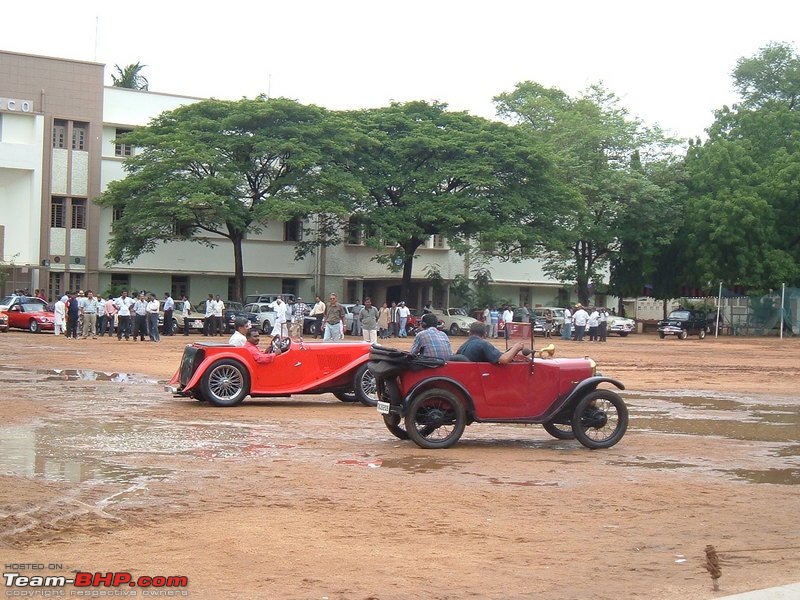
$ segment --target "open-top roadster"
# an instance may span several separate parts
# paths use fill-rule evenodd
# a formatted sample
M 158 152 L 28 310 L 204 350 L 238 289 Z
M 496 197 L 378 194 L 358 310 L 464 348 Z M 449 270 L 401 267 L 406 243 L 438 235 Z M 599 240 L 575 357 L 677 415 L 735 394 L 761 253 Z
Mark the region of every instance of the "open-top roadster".
M 374 378 L 367 368 L 371 346 L 364 342 L 329 342 L 305 343 L 301 340 L 290 341 L 287 337 L 273 342 L 280 345 L 282 352 L 271 363 L 263 364 L 256 363 L 249 349 L 221 343 L 198 342 L 185 346 L 180 366 L 166 388 L 175 395 L 206 400 L 218 406 L 235 406 L 247 397 L 285 397 L 298 394 L 312 394 L 333 393 L 340 401 L 350 402 L 359 401 L 366 405 L 375 406 L 377 398 Z
M 448 448 L 458 441 L 467 425 L 478 422 L 541 424 L 549 434 L 559 439 L 575 439 L 591 449 L 612 447 L 624 436 L 628 422 L 627 407 L 619 395 L 609 389 L 598 388 L 601 383 L 625 389 L 619 381 L 596 374 L 596 364 L 590 359 L 516 357 L 513 362 L 503 365 L 480 362 L 447 361 L 416 356 L 398 350 L 375 347 L 372 351 L 369 366 L 376 379 L 379 399 L 377 406 L 389 431 L 400 439 L 410 439 L 423 448 Z

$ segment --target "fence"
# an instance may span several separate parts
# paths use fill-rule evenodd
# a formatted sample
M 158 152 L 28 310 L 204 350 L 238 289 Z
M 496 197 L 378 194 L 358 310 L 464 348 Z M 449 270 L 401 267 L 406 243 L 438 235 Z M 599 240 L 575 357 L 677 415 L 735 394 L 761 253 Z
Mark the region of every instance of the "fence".
M 716 333 L 715 322 L 718 314 L 719 334 L 726 334 L 752 336 L 800 336 L 800 288 L 783 287 L 764 295 L 750 296 L 736 294 L 722 287 L 717 297 L 701 298 L 683 298 L 683 304 L 704 307 L 708 313 L 712 333 Z

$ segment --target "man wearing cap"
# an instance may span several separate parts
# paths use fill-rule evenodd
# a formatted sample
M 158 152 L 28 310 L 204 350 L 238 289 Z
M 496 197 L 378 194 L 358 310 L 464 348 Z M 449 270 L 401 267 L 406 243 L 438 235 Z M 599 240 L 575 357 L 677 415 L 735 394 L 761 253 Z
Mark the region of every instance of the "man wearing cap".
M 437 329 L 438 319 L 434 314 L 429 313 L 422 316 L 422 322 L 423 330 L 418 333 L 415 338 L 410 351 L 411 354 L 419 354 L 428 357 L 434 357 L 449 360 L 452 354 L 452 348 L 447 334 Z
M 404 301 L 401 301 L 397 311 L 397 315 L 399 320 L 399 324 L 398 337 L 407 337 L 407 326 L 408 318 L 410 315 L 410 309 L 406 305 Z
M 250 327 L 250 323 L 249 319 L 243 316 L 237 316 L 234 321 L 235 331 L 228 340 L 228 344 L 237 347 L 244 347 L 247 342 L 247 332 Z

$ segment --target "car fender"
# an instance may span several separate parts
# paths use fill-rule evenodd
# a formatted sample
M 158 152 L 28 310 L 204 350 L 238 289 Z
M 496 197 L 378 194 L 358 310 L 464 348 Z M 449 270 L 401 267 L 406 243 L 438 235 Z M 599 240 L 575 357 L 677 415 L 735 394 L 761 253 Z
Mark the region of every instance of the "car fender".
M 451 391 L 457 392 L 466 404 L 464 408 L 470 416 L 474 414 L 474 403 L 471 395 L 461 383 L 450 377 L 438 376 L 424 379 L 417 383 L 409 389 L 403 399 L 402 404 L 404 414 L 408 407 L 412 398 L 417 394 L 429 388 L 442 387 Z
M 582 398 L 587 394 L 593 391 L 602 383 L 609 383 L 621 390 L 625 389 L 624 385 L 617 380 L 608 377 L 600 376 L 594 376 L 583 380 L 577 384 L 575 388 L 565 397 L 563 401 L 553 406 L 551 410 L 551 414 L 556 414 L 568 406 L 576 404 Z
M 182 390 L 187 391 L 196 388 L 199 384 L 207 368 L 213 363 L 219 360 L 226 359 L 231 359 L 236 361 L 243 365 L 247 370 L 251 378 L 253 377 L 253 368 L 255 363 L 252 359 L 244 360 L 241 354 L 222 351 L 224 352 L 216 352 L 211 355 L 206 354 L 202 361 L 195 370 L 186 386 Z

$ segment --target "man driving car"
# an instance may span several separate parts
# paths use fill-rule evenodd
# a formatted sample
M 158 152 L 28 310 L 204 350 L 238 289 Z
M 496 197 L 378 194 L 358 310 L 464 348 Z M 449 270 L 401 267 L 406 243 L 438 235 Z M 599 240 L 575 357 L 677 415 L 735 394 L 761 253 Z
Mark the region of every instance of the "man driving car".
M 487 362 L 495 364 L 507 364 L 511 362 L 516 355 L 524 349 L 524 342 L 520 341 L 515 344 L 505 352 L 502 352 L 485 339 L 486 335 L 486 325 L 479 320 L 470 324 L 469 331 L 470 336 L 466 342 L 459 348 L 456 354 L 465 356 L 469 360 L 475 362 Z
M 280 348 L 276 346 L 273 346 L 270 352 L 262 352 L 258 346 L 260 339 L 260 335 L 258 329 L 252 328 L 247 331 L 246 336 L 247 342 L 244 347 L 251 353 L 256 363 L 261 364 L 268 364 L 272 362 L 276 356 L 281 354 Z

